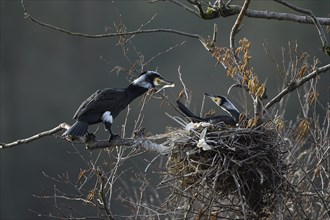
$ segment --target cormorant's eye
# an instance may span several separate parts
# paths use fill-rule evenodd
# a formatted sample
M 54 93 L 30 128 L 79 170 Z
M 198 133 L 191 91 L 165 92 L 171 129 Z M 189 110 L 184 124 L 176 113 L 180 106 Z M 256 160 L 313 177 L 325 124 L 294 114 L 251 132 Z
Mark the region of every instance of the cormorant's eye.
M 158 77 L 157 76 L 154 80 L 154 85 L 157 86 L 161 84 L 162 82 L 162 80 Z
M 213 101 L 218 105 L 220 105 L 221 99 L 219 97 L 215 97 L 214 99 L 213 97 Z

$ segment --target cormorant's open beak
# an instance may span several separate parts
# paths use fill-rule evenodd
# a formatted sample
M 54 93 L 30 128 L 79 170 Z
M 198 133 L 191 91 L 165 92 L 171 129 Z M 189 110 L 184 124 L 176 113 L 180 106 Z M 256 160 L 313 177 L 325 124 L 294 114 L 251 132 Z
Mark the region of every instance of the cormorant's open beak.
M 169 81 L 164 78 L 158 78 L 157 81 L 158 86 L 163 86 L 155 93 L 157 93 L 166 88 L 170 87 L 174 87 L 175 85 L 173 82 Z
M 167 87 L 174 87 L 175 85 L 173 82 L 169 81 L 164 78 L 159 78 L 158 84 L 161 85 L 163 85 Z

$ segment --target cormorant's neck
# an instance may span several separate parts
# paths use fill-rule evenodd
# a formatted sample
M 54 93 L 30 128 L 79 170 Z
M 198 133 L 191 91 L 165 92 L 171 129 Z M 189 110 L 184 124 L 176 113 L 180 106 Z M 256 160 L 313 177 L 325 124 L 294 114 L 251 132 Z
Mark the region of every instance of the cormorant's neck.
M 126 88 L 126 91 L 131 100 L 133 100 L 138 97 L 142 95 L 149 90 L 147 89 L 149 88 L 145 88 L 137 85 L 131 84 Z
M 240 115 L 240 114 L 237 110 L 233 109 L 227 109 L 227 110 L 232 116 L 236 123 L 238 123 Z
M 237 124 L 239 121 L 240 113 L 232 103 L 228 101 L 226 101 L 221 107 L 221 108 L 229 113 L 235 121 Z

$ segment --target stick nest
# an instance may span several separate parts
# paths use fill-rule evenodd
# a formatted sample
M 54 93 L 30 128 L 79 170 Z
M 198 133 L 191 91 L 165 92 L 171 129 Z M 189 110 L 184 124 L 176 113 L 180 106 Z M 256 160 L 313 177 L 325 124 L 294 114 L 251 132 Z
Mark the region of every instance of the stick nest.
M 187 123 L 184 129 L 175 130 L 168 140 L 171 150 L 166 166 L 166 176 L 163 182 L 169 184 L 173 190 L 167 204 L 174 208 L 177 214 L 180 209 L 182 217 L 189 218 L 194 217 L 195 219 L 240 218 L 248 219 L 269 217 L 275 210 L 277 203 L 283 194 L 285 186 L 286 167 L 283 161 L 283 142 L 271 123 L 261 125 L 256 128 L 229 127 L 223 124 L 197 123 Z

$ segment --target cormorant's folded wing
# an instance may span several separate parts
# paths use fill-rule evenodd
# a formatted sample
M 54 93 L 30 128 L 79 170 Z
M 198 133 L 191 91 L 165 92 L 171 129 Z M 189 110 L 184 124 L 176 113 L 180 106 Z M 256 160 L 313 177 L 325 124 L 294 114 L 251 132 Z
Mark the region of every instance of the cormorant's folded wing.
M 93 112 L 98 112 L 102 113 L 106 111 L 111 111 L 120 108 L 122 102 L 127 99 L 127 95 L 125 91 L 126 90 L 118 89 L 101 89 L 103 90 L 98 90 L 85 100 L 80 106 L 76 112 L 73 118 L 76 119 L 80 116 L 83 115 L 88 112 L 92 113 Z

